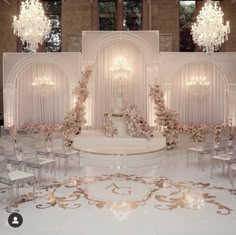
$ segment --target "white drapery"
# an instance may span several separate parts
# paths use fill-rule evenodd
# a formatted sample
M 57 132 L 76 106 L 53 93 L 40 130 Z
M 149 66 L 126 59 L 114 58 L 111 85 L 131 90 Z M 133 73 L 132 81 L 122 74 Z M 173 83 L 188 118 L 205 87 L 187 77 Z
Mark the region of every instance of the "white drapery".
M 178 115 L 179 115 L 178 119 L 181 124 L 214 124 L 221 123 L 225 120 L 226 102 L 225 92 L 227 85 L 222 72 L 217 66 L 210 64 L 199 64 L 195 63 L 186 65 L 180 70 L 172 80 L 171 85 L 171 108 L 177 111 Z M 209 89 L 205 93 L 203 92 L 198 95 L 194 95 L 190 90 L 187 85 L 193 76 L 205 76 L 210 83 Z
M 235 126 L 236 126 L 236 84 L 231 84 L 229 85 L 228 96 L 228 107 L 229 119 L 233 120 L 232 121 L 232 125 Z
M 114 42 L 110 44 L 101 50 L 97 56 L 95 62 L 94 67 L 94 71 L 92 80 L 89 85 L 90 92 L 89 97 L 94 97 L 88 100 L 88 106 L 92 107 L 91 116 L 91 121 L 88 116 L 88 124 L 92 124 L 93 128 L 97 129 L 101 129 L 103 127 L 104 119 L 104 113 L 108 113 L 114 112 L 115 99 L 117 90 L 117 82 L 112 76 L 111 68 L 116 57 L 119 56 L 124 56 L 126 59 L 131 70 L 128 79 L 123 81 L 123 94 L 125 102 L 130 105 L 136 104 L 138 108 L 145 119 L 147 119 L 147 104 L 148 90 L 147 71 L 147 67 L 145 59 L 143 55 L 138 48 L 131 43 L 126 41 L 121 40 L 118 42 Z
M 16 83 L 17 99 L 18 102 L 17 107 L 17 124 L 20 125 L 26 122 L 39 123 L 43 123 L 56 124 L 62 122 L 66 113 L 68 112 L 70 107 L 69 94 L 70 91 L 68 82 L 63 71 L 54 64 L 44 63 L 38 63 L 36 64 L 31 64 L 18 78 Z M 41 92 L 40 93 L 33 89 L 32 83 L 36 77 L 41 77 L 43 76 L 48 78 L 55 83 L 54 87 L 45 93 Z

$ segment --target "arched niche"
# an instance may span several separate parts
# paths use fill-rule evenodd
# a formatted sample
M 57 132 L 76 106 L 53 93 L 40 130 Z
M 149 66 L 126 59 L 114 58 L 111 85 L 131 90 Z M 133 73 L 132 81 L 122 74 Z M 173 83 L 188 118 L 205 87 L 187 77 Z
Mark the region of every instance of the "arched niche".
M 18 98 L 19 92 L 17 91 L 19 83 L 22 78 L 22 75 L 29 69 L 38 64 L 45 64 L 53 67 L 61 73 L 63 73 L 68 85 L 68 109 L 71 109 L 73 106 L 73 97 L 72 92 L 77 83 L 80 78 L 80 69 L 81 53 L 37 53 L 33 54 L 25 53 L 4 53 L 3 59 L 4 65 L 3 85 L 4 99 L 4 124 L 9 126 L 14 124 L 17 125 L 19 117 L 19 102 Z M 31 88 L 32 83 L 30 79 L 28 84 Z
M 112 83 L 110 68 L 114 58 L 119 55 L 123 55 L 128 58 L 128 63 L 133 66 L 129 81 L 134 81 L 135 75 L 142 67 L 142 73 L 137 75 L 140 78 L 136 80 L 142 88 L 139 95 L 131 99 L 137 106 L 142 103 L 143 103 L 142 107 L 138 107 L 141 111 L 147 121 L 151 124 L 153 124 L 153 105 L 148 94 L 148 85 L 153 84 L 155 79 L 157 76 L 158 61 L 159 45 L 159 35 L 158 31 L 143 31 L 141 32 L 83 32 L 82 57 L 83 65 L 90 64 L 94 65 L 94 71 L 92 80 L 89 84 L 90 94 L 87 105 L 87 116 L 88 124 L 96 128 L 102 128 L 102 117 L 105 111 L 105 108 L 100 109 L 99 105 L 102 101 L 98 102 L 97 96 L 98 97 L 106 101 L 108 99 L 114 99 L 113 93 L 115 89 L 108 86 L 104 83 L 99 83 L 100 78 L 107 79 Z M 131 59 L 129 52 L 133 50 L 136 54 L 136 58 Z M 107 104 L 106 112 L 111 112 L 111 105 Z M 135 102 L 141 98 L 143 102 Z M 102 64 L 101 60 L 108 60 Z M 140 63 L 136 62 L 141 59 Z M 97 69 L 99 65 L 101 69 Z M 103 92 L 106 92 L 105 97 Z M 97 119 L 100 114 L 99 120 Z
M 70 110 L 70 96 L 69 81 L 64 71 L 54 64 L 42 62 L 38 63 L 33 63 L 26 67 L 25 70 L 18 74 L 15 84 L 16 86 L 16 100 L 17 104 L 16 115 L 16 123 L 21 126 L 24 123 L 39 123 L 58 124 L 62 122 L 66 113 Z M 47 88 L 37 88 L 37 86 L 32 86 L 32 83 L 36 81 L 37 78 L 43 79 L 47 79 L 55 84 Z
M 179 122 L 182 124 L 216 124 L 228 121 L 227 120 L 227 99 L 226 92 L 228 85 L 228 81 L 227 76 L 221 68 L 214 64 L 209 63 L 197 62 L 185 64 L 175 73 L 171 80 L 171 98 L 170 105 L 172 109 L 176 110 L 179 116 Z M 194 90 L 188 85 L 194 77 L 206 78 L 206 80 L 210 84 L 204 89 L 198 89 Z

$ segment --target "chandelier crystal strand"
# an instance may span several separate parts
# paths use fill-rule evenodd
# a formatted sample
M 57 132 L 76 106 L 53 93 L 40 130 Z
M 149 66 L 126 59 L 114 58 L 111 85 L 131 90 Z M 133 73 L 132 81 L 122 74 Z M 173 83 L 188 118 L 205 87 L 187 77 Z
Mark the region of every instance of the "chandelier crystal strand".
M 192 25 L 191 32 L 193 39 L 194 43 L 195 43 L 206 52 L 209 54 L 211 54 L 219 49 L 221 45 L 224 41 L 228 40 L 228 34 L 230 33 L 230 29 L 229 22 L 226 22 L 225 26 L 223 18 L 224 14 L 221 9 L 222 8 L 218 7 L 216 3 L 214 4 L 211 0 L 207 0 L 197 17 L 197 21 Z
M 209 87 L 210 83 L 206 78 L 205 76 L 202 77 L 198 75 L 196 76 L 191 78 L 191 79 L 187 84 L 189 88 L 190 92 L 196 95 L 200 95 L 207 91 Z
M 116 57 L 111 68 L 111 70 L 112 74 L 115 79 L 127 79 L 130 71 L 130 68 L 126 59 L 124 56 L 119 56 L 117 57 Z
M 45 15 L 45 13 L 42 4 L 37 0 L 25 0 L 25 1 L 21 3 L 20 12 L 20 14 L 18 18 L 14 15 L 13 23 L 12 25 L 14 34 L 20 38 L 23 44 L 24 43 L 26 42 L 26 45 L 27 49 L 33 52 L 36 52 L 38 48 L 39 44 L 42 44 L 44 40 L 48 38 L 51 31 L 52 26 L 51 22 Z
M 46 94 L 47 93 L 54 87 L 55 83 L 51 81 L 51 80 L 44 76 L 40 77 L 36 77 L 33 82 L 32 85 L 35 91 L 42 94 Z

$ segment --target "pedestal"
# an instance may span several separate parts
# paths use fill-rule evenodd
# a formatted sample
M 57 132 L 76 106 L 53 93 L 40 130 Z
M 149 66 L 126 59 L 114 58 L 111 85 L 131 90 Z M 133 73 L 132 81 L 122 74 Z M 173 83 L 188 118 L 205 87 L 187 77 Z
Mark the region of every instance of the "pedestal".
M 127 123 L 125 121 L 123 116 L 120 117 L 116 116 L 112 116 L 112 118 L 111 119 L 118 131 L 118 136 L 121 137 L 127 137 L 128 135 L 128 130 Z

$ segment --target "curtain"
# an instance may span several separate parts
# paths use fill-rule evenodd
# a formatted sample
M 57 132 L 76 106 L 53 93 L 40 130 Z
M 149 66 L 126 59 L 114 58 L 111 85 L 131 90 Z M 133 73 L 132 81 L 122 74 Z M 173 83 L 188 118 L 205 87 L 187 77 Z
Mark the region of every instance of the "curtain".
M 176 75 L 172 80 L 171 87 L 171 108 L 177 111 L 178 115 L 179 115 L 178 119 L 181 124 L 213 124 L 222 123 L 225 119 L 226 100 L 225 95 L 226 83 L 224 79 L 224 76 L 218 67 L 214 65 L 210 64 L 199 64 L 189 64 L 184 66 Z M 206 77 L 206 80 L 209 81 L 209 88 L 205 90 L 199 90 L 197 93 L 190 89 L 187 84 L 193 76 Z
M 57 124 L 63 121 L 65 115 L 69 110 L 69 96 L 69 85 L 66 77 L 63 71 L 54 64 L 42 63 L 37 63 L 29 66 L 19 77 L 16 84 L 17 88 L 17 123 L 20 125 L 26 122 L 41 123 Z M 47 89 L 36 88 L 31 85 L 37 77 L 46 78 L 51 80 L 55 85 Z
M 115 99 L 119 84 L 117 80 L 116 81 L 112 75 L 111 68 L 117 56 L 124 56 L 127 61 L 130 68 L 130 72 L 127 79 L 122 81 L 124 104 L 132 105 L 136 105 L 140 111 L 145 120 L 147 117 L 147 101 L 148 95 L 147 68 L 144 56 L 137 47 L 135 47 L 132 43 L 122 40 L 121 41 L 112 43 L 101 50 L 98 54 L 95 61 L 93 78 L 90 84 L 89 82 L 90 91 L 88 105 L 92 109 L 91 112 L 88 109 L 87 112 L 91 115 L 91 119 L 87 117 L 88 121 L 88 125 L 90 124 L 96 129 L 100 129 L 103 127 L 104 119 L 104 113 L 110 113 L 114 112 L 115 104 Z
M 228 95 L 228 107 L 229 119 L 231 119 L 233 127 L 234 126 L 236 126 L 236 102 L 235 104 L 236 98 L 236 84 L 232 84 L 229 86 Z

